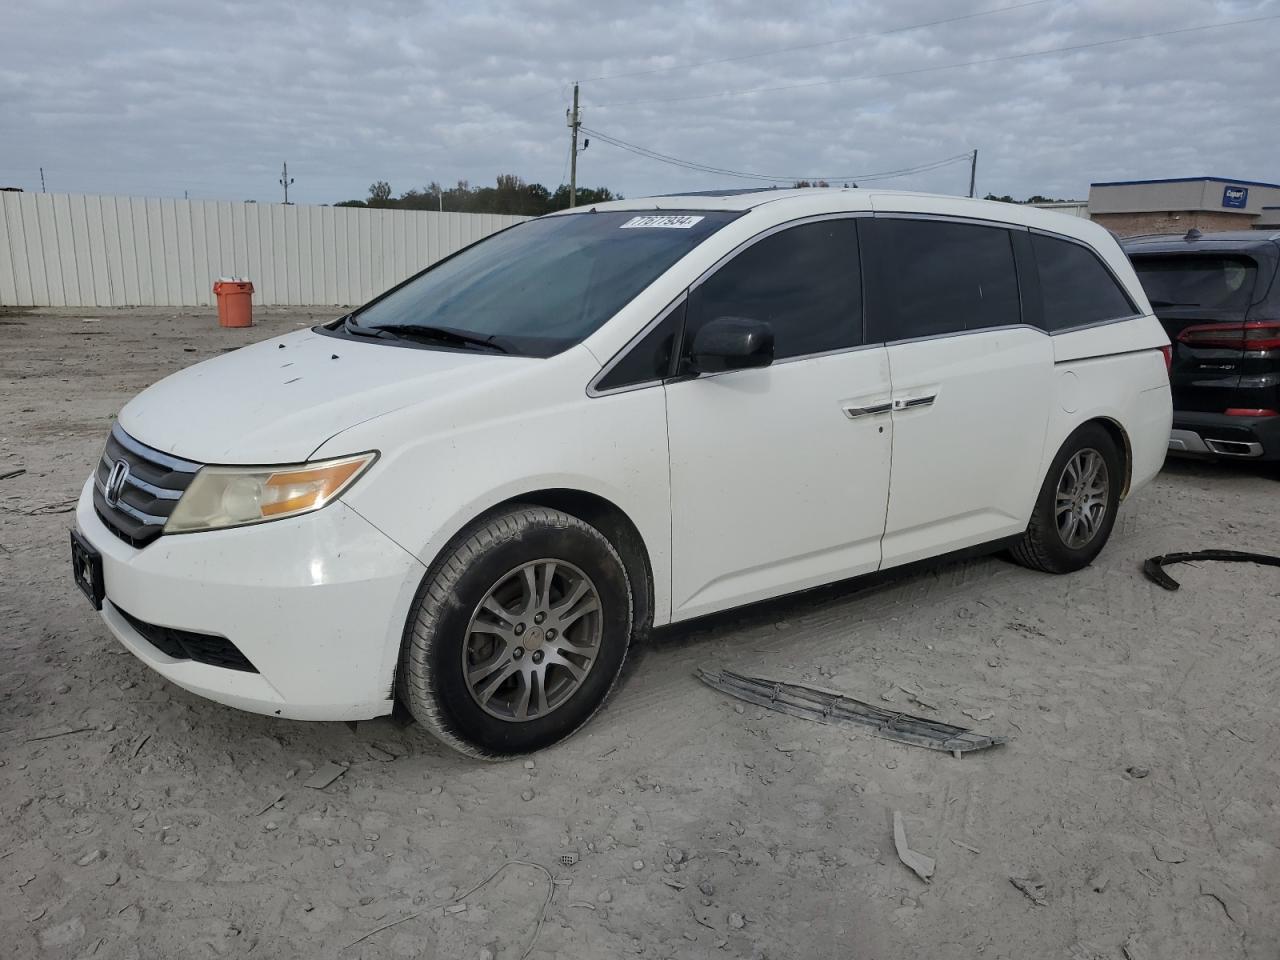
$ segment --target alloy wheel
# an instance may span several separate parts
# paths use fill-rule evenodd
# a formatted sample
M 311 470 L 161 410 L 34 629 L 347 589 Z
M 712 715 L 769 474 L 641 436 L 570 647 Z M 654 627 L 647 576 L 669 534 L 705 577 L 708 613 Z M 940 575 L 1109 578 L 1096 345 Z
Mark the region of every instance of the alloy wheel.
M 463 672 L 466 686 L 476 704 L 488 714 L 506 721 L 527 722 L 547 715 L 568 700 L 581 686 L 596 661 L 601 641 L 603 621 L 599 595 L 593 581 L 579 568 L 562 560 L 540 559 L 520 565 L 500 578 L 487 592 L 473 612 L 464 640 Z
M 1055 501 L 1055 517 L 1061 541 L 1070 549 L 1082 549 L 1097 535 L 1107 514 L 1109 499 L 1109 476 L 1106 463 L 1102 455 L 1094 448 L 1085 448 L 1076 452 L 1067 462 L 1058 482 Z

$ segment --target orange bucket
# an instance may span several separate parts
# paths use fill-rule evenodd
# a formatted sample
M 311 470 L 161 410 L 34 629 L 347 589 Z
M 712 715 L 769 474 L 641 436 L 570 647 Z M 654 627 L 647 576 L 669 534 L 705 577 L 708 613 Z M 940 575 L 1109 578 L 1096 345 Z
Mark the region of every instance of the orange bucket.
M 252 326 L 252 296 L 254 289 L 252 282 L 239 280 L 217 280 L 212 287 L 217 299 L 219 325 L 223 327 L 240 328 Z

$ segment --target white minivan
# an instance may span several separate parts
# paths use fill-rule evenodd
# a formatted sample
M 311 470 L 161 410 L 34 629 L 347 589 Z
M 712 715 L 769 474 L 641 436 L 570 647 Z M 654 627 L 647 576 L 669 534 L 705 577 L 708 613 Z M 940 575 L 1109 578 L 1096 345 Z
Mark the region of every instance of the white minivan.
M 1120 501 L 1161 469 L 1171 426 L 1167 339 L 1122 251 L 1107 231 L 1089 222 L 1015 205 L 875 190 L 815 189 L 625 200 L 571 210 L 516 225 L 450 256 L 341 319 L 227 353 L 169 376 L 124 406 L 78 504 L 72 547 L 75 576 L 119 641 L 160 674 L 195 693 L 249 711 L 300 719 L 363 719 L 389 713 L 398 696 L 426 729 L 465 754 L 494 758 L 534 751 L 571 734 L 602 705 L 633 642 L 654 627 L 943 555 L 1000 548 L 1033 569 L 1062 574 L 1088 565 L 1107 541 Z

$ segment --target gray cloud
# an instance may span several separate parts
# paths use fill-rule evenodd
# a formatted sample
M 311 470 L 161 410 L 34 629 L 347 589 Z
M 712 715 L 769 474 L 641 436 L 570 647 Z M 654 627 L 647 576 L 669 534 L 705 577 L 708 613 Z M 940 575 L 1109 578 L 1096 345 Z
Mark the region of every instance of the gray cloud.
M 277 200 L 280 161 L 289 160 L 296 200 L 321 203 L 362 196 L 372 179 L 388 179 L 398 192 L 433 180 L 487 182 L 506 171 L 553 186 L 566 177 L 568 83 L 573 79 L 653 70 L 825 41 L 1009 5 L 1017 0 L 914 0 L 669 2 L 580 4 L 557 0 L 425 4 L 400 0 L 281 2 L 144 2 L 140 0 L 37 0 L 6 9 L 0 40 L 0 182 L 38 190 L 40 165 L 54 190 Z M 786 175 L 842 175 L 901 168 L 979 148 L 979 192 L 1084 197 L 1092 180 L 1197 175 L 1278 179 L 1276 104 L 1269 80 L 1280 20 L 1006 62 L 681 102 L 647 102 L 913 70 L 1280 12 L 1278 0 L 1053 0 L 999 14 L 786 53 L 582 84 L 586 125 L 661 152 L 721 167 Z M 664 166 L 596 140 L 580 161 L 580 181 L 637 195 L 747 183 Z M 958 164 L 889 182 L 893 186 L 955 193 L 967 188 L 967 167 Z

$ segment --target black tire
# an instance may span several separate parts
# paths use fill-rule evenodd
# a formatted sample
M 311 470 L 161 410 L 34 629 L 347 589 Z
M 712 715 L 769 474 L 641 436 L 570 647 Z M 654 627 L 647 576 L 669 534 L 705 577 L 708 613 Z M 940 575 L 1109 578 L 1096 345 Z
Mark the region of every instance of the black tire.
M 1098 423 L 1088 423 L 1081 426 L 1068 437 L 1050 466 L 1037 499 L 1030 523 L 1020 542 L 1010 549 L 1011 556 L 1019 564 L 1038 571 L 1057 574 L 1073 572 L 1088 566 L 1097 556 L 1107 541 L 1114 525 L 1124 478 L 1124 468 L 1122 456 L 1109 432 Z M 1106 510 L 1091 538 L 1080 547 L 1068 546 L 1059 528 L 1055 509 L 1059 483 L 1069 462 L 1081 452 L 1093 450 L 1100 454 L 1107 473 Z
M 609 540 L 593 527 L 563 512 L 532 505 L 516 505 L 481 519 L 454 539 L 425 575 L 408 620 L 397 680 L 399 696 L 417 721 L 445 744 L 472 757 L 497 760 L 536 751 L 559 741 L 576 731 L 601 707 L 617 680 L 630 644 L 633 616 L 632 592 L 622 559 Z M 520 720 L 498 718 L 482 708 L 464 676 L 472 617 L 494 586 L 520 565 L 549 559 L 566 562 L 590 578 L 600 602 L 600 638 L 596 656 L 580 685 L 562 702 L 537 718 Z

